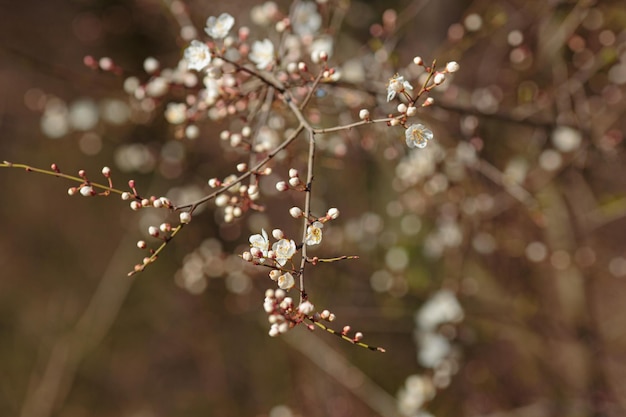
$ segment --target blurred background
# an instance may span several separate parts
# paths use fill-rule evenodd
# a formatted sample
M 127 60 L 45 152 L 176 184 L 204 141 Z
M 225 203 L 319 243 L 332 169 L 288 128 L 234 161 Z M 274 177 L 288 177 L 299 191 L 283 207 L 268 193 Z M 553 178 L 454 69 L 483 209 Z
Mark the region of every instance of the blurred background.
M 327 225 L 317 256 L 358 255 L 361 259 L 317 266 L 309 271 L 309 293 L 314 304 L 337 314 L 336 329 L 348 324 L 365 334 L 365 342 L 386 348 L 385 355 L 359 348 L 319 330 L 311 333 L 302 327 L 273 339 L 262 306 L 265 289 L 273 286 L 264 270 L 247 266 L 239 257 L 252 234 L 279 226 L 289 234 L 301 233 L 286 211 L 302 201 L 297 193 L 275 194 L 274 183 L 287 177 L 289 167 L 304 168 L 303 148 L 295 146 L 274 165 L 274 173 L 261 183 L 266 212 L 250 212 L 233 224 L 224 224 L 223 214 L 211 204 L 168 246 L 156 264 L 132 278 L 125 276 L 144 255 L 135 244 L 146 237 L 147 227 L 165 220 L 157 210 L 132 211 L 118 197 L 96 198 L 68 197 L 66 180 L 15 169 L 1 169 L 0 242 L 0 415 L 29 417 L 290 416 L 619 416 L 626 414 L 626 167 L 623 141 L 626 109 L 626 12 L 621 1 L 365 1 L 330 0 L 319 5 L 324 27 L 319 31 L 334 38 L 331 62 L 346 76 L 315 97 L 313 117 L 326 127 L 357 120 L 360 107 L 380 118 L 395 110 L 386 100 L 386 82 L 396 71 L 418 86 L 415 55 L 440 64 L 456 60 L 462 69 L 432 93 L 436 103 L 418 116 L 436 135 L 425 150 L 407 150 L 402 128 L 372 125 L 319 137 L 314 208 L 320 212 L 337 206 L 342 216 Z M 47 169 L 52 162 L 71 175 L 84 168 L 91 180 L 100 182 L 102 166 L 112 167 L 114 184 L 121 189 L 132 178 L 142 195 L 165 195 L 180 203 L 208 194 L 207 179 L 227 176 L 243 156 L 220 143 L 219 132 L 229 127 L 229 120 L 198 120 L 199 136 L 193 140 L 163 116 L 168 103 L 184 101 L 184 88 L 171 88 L 159 99 L 137 100 L 124 90 L 130 76 L 146 84 L 154 79 L 143 69 L 146 57 L 156 58 L 162 68 L 176 68 L 195 26 L 201 40 L 206 17 L 228 12 L 258 40 L 271 35 L 273 23 L 263 22 L 268 3 L 233 0 L 226 2 L 135 0 L 0 1 L 0 159 Z M 83 64 L 84 56 L 110 57 L 123 72 L 92 70 Z M 268 134 L 277 134 L 292 122 L 287 118 L 270 122 Z M 287 14 L 292 2 L 276 1 L 277 8 Z

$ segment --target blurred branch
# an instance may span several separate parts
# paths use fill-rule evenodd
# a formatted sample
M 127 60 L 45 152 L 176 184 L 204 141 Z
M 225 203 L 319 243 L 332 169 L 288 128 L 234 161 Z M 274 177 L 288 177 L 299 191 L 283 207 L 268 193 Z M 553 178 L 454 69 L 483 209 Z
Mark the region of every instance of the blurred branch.
M 116 318 L 133 282 L 126 276 L 123 258 L 128 257 L 128 247 L 125 243 L 129 240 L 128 236 L 123 238 L 112 256 L 109 264 L 101 279 L 100 283 L 83 314 L 77 321 L 73 329 L 66 334 L 60 336 L 53 346 L 42 376 L 37 378 L 37 369 L 31 377 L 30 388 L 25 396 L 20 417 L 47 417 L 54 415 L 54 411 L 63 401 L 70 389 L 78 367 L 85 356 L 98 345 L 108 332 Z
M 322 370 L 337 381 L 362 401 L 382 416 L 389 417 L 399 417 L 396 405 L 396 399 L 381 388 L 363 372 L 348 362 L 346 358 L 335 351 L 318 336 L 311 335 L 311 337 L 302 338 L 292 332 L 282 336 L 284 341 L 293 348 L 301 353 Z

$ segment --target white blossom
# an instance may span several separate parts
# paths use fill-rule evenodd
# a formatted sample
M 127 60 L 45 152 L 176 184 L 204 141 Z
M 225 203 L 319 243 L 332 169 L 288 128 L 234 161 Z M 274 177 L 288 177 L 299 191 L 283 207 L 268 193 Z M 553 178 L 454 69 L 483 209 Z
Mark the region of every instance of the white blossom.
M 274 46 L 272 42 L 268 39 L 264 39 L 263 41 L 255 41 L 252 46 L 252 50 L 249 55 L 250 60 L 255 63 L 258 69 L 264 69 L 272 63 L 274 62 Z
M 264 229 L 262 229 L 262 234 L 257 234 L 250 236 L 249 241 L 252 248 L 257 248 L 261 252 L 262 256 L 259 260 L 262 264 L 265 260 L 264 258 L 267 254 L 269 247 L 269 241 L 268 236 Z
M 426 147 L 428 141 L 433 139 L 433 132 L 421 124 L 414 124 L 409 126 L 405 132 L 406 141 L 408 148 L 422 148 Z
M 215 39 L 222 39 L 226 37 L 233 26 L 235 22 L 234 17 L 227 13 L 223 13 L 218 17 L 211 16 L 207 19 L 205 31 L 209 36 Z
M 463 319 L 464 314 L 463 310 L 454 293 L 448 290 L 441 290 L 432 295 L 429 300 L 425 302 L 415 316 L 415 320 L 420 330 L 428 332 L 436 330 L 439 325 L 450 322 L 457 322 Z
M 406 90 L 413 90 L 413 88 L 408 81 L 405 80 L 403 76 L 396 74 L 389 80 L 387 88 L 387 101 L 391 101 L 397 94 Z
M 287 272 L 286 273 L 280 276 L 279 277 L 277 282 L 280 289 L 286 290 L 290 290 L 295 284 L 295 280 L 291 273 Z
M 316 245 L 320 243 L 322 239 L 322 232 L 323 224 L 320 222 L 315 222 L 307 228 L 307 232 L 305 242 L 305 244 L 309 246 Z
M 315 310 L 314 306 L 309 300 L 302 302 L 298 307 L 298 311 L 301 313 L 306 315 L 310 315 Z
M 299 2 L 295 8 L 293 14 L 291 21 L 294 32 L 298 35 L 314 35 L 319 29 L 321 27 L 322 19 L 317 10 L 317 5 L 313 2 Z
M 296 251 L 296 246 L 294 240 L 282 239 L 272 245 L 272 250 L 274 251 L 275 255 L 276 262 L 281 266 L 285 265 L 286 262 L 292 258 Z
M 200 71 L 209 65 L 211 61 L 211 54 L 208 46 L 204 43 L 197 40 L 192 40 L 191 45 L 186 48 L 184 53 L 184 57 L 188 64 L 188 68 Z

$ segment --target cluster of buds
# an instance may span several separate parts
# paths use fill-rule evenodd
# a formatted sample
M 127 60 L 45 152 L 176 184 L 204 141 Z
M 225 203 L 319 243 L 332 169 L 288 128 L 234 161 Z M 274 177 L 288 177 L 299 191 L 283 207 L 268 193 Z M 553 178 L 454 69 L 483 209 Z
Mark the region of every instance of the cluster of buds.
M 255 202 L 260 198 L 260 194 L 257 177 L 261 175 L 267 175 L 271 174 L 271 168 L 267 168 L 262 171 L 255 173 L 253 184 L 247 185 L 240 183 L 236 175 L 231 175 L 221 180 L 213 178 L 208 181 L 208 185 L 213 188 L 222 188 L 223 190 L 215 199 L 215 203 L 217 207 L 223 208 L 224 220 L 226 223 L 230 223 L 239 218 L 250 209 L 260 211 L 265 208 Z M 241 163 L 236 166 L 238 172 L 243 173 L 248 172 L 248 167 L 246 163 Z
M 280 192 L 284 192 L 289 190 L 306 191 L 307 187 L 300 177 L 298 169 L 292 168 L 289 171 L 289 177 L 288 181 L 280 181 L 276 183 L 276 189 Z
M 427 144 L 434 136 L 433 132 L 421 123 L 408 124 L 408 118 L 417 115 L 417 102 L 421 96 L 428 93 L 434 88 L 442 84 L 446 80 L 446 75 L 458 71 L 460 67 L 458 63 L 454 61 L 448 62 L 442 71 L 436 71 L 434 62 L 431 68 L 426 66 L 422 58 L 418 56 L 414 58 L 413 63 L 425 69 L 425 78 L 422 83 L 422 86 L 414 98 L 411 94 L 413 87 L 402 75 L 396 74 L 389 79 L 387 86 L 387 102 L 399 97 L 401 102 L 398 104 L 397 109 L 398 114 L 389 114 L 388 126 L 403 126 L 405 129 L 405 140 L 409 148 L 424 148 Z M 360 120 L 369 121 L 370 119 L 369 111 L 362 109 L 359 114 Z M 432 105 L 434 101 L 432 97 L 427 97 L 422 103 L 421 107 L 427 107 Z
M 113 188 L 111 176 L 111 169 L 105 166 L 102 170 L 102 175 L 108 180 L 108 187 L 104 186 L 97 186 L 104 191 L 99 193 L 95 191 L 94 185 L 89 181 L 85 170 L 79 169 L 78 176 L 82 182 L 79 186 L 70 187 L 68 190 L 68 195 L 72 196 L 78 193 L 81 195 L 86 197 L 99 195 L 108 196 Z M 61 174 L 61 171 L 57 164 L 53 163 L 50 168 L 57 174 Z
M 335 319 L 335 315 L 326 310 L 321 313 L 315 313 L 315 307 L 310 301 L 304 300 L 296 307 L 293 299 L 287 296 L 286 292 L 281 289 L 274 290 L 269 288 L 265 293 L 265 297 L 263 305 L 264 309 L 268 315 L 268 320 L 271 326 L 269 331 L 269 335 L 274 337 L 284 333 L 299 324 L 305 324 L 309 330 L 314 330 L 314 326 L 312 323 L 321 320 L 332 321 Z M 311 323 L 304 323 L 308 319 Z

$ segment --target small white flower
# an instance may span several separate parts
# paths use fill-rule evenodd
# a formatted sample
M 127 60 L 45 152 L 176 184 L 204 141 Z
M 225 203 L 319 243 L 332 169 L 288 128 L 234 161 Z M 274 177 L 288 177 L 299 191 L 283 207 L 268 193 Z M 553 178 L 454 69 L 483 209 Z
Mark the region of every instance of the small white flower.
M 208 35 L 215 39 L 222 39 L 226 37 L 233 26 L 235 22 L 234 17 L 227 13 L 223 13 L 218 17 L 211 16 L 207 19 L 205 31 Z
M 287 272 L 286 273 L 278 277 L 278 280 L 277 280 L 279 288 L 283 290 L 290 290 L 295 284 L 295 280 L 291 273 Z
M 268 39 L 264 39 L 263 41 L 255 41 L 252 46 L 252 50 L 249 55 L 250 60 L 255 63 L 258 69 L 264 69 L 268 66 L 274 62 L 274 46 L 272 42 Z
M 284 266 L 286 262 L 292 258 L 296 251 L 296 246 L 293 240 L 282 239 L 272 245 L 272 249 L 274 252 L 276 261 L 280 266 Z
M 400 93 L 406 90 L 413 90 L 413 88 L 408 81 L 405 80 L 403 76 L 396 74 L 389 80 L 387 88 L 387 102 L 391 101 L 396 95 L 398 93 Z
M 316 245 L 320 243 L 322 239 L 322 232 L 323 224 L 319 222 L 315 222 L 307 228 L 307 232 L 305 242 L 305 244 L 309 246 Z
M 185 59 L 188 63 L 188 68 L 200 71 L 210 64 L 211 60 L 211 54 L 208 46 L 204 43 L 197 40 L 193 40 L 190 45 L 185 49 L 184 56 Z
M 426 147 L 428 141 L 433 139 L 433 132 L 421 124 L 414 124 L 409 126 L 405 132 L 406 141 L 408 148 L 422 148 Z
M 267 254 L 269 247 L 269 241 L 268 236 L 264 229 L 262 229 L 262 234 L 257 234 L 250 236 L 249 241 L 252 248 L 256 248 L 258 253 L 259 250 L 262 257 L 258 260 L 262 263 L 266 260 L 264 258 Z
M 298 2 L 294 10 L 292 19 L 291 20 L 293 31 L 298 35 L 314 35 L 319 29 L 321 27 L 322 19 L 317 10 L 317 5 L 313 2 Z

